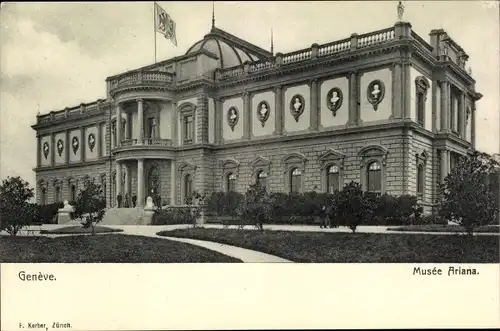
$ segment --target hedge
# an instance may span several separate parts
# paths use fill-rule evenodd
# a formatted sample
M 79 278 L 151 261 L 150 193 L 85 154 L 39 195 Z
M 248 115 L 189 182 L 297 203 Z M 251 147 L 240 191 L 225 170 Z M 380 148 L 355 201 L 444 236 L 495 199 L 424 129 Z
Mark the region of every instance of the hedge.
M 277 224 L 305 224 L 310 225 L 319 223 L 319 217 L 324 205 L 328 212 L 332 215 L 339 192 L 331 194 L 327 193 L 307 192 L 302 194 L 296 193 L 271 192 L 267 198 L 270 211 L 266 218 L 266 223 Z M 435 217 L 421 216 L 422 209 L 418 207 L 416 196 L 406 195 L 397 197 L 386 194 L 379 196 L 366 194 L 367 198 L 371 200 L 372 214 L 364 220 L 363 225 L 399 225 L 438 223 L 443 222 Z M 244 198 L 243 194 L 235 192 L 213 192 L 207 202 L 206 211 L 211 215 L 215 216 L 214 222 L 239 223 L 237 211 Z M 346 225 L 346 221 L 336 216 L 330 221 L 336 225 Z
M 36 211 L 32 222 L 38 223 L 49 224 L 57 224 L 57 217 L 59 209 L 64 207 L 64 204 L 61 202 L 52 203 L 43 205 L 37 204 L 32 204 Z

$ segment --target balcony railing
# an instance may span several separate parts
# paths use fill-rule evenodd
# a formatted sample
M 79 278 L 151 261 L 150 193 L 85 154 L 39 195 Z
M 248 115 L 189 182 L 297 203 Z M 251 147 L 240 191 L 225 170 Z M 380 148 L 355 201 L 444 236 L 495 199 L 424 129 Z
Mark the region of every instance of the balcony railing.
M 121 146 L 123 147 L 140 146 L 172 146 L 172 142 L 171 139 L 163 139 L 149 138 L 146 138 L 142 139 L 132 139 L 122 140 L 121 142 Z
M 113 89 L 124 87 L 144 84 L 146 85 L 163 86 L 167 86 L 175 84 L 175 74 L 167 72 L 159 71 L 155 71 L 135 70 L 121 75 L 115 78 L 110 81 L 110 88 Z

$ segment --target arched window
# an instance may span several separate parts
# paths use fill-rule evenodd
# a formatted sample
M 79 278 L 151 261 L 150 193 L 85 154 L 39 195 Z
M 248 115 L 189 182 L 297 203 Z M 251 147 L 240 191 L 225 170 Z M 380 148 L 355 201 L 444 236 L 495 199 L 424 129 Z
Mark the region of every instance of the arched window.
M 227 176 L 227 182 L 226 184 L 228 193 L 230 191 L 235 191 L 236 183 L 236 177 L 233 173 L 229 173 Z
M 190 174 L 186 174 L 184 178 L 184 202 L 186 203 L 189 198 L 191 197 L 192 191 L 192 177 Z
M 369 164 L 367 168 L 367 181 L 368 191 L 371 192 L 379 194 L 381 193 L 381 166 L 379 162 L 375 161 Z
M 332 165 L 327 168 L 327 192 L 330 193 L 334 193 L 334 192 L 339 190 L 339 167 L 335 165 Z
M 428 90 L 430 86 L 428 80 L 424 76 L 420 76 L 415 79 L 416 95 L 416 121 L 422 126 L 424 126 L 425 120 L 425 111 L 426 105 L 425 105 L 427 97 Z
M 256 183 L 260 184 L 261 186 L 265 188 L 267 185 L 267 174 L 264 170 L 260 170 L 257 174 L 256 179 Z
M 40 203 L 43 205 L 47 204 L 46 203 L 46 188 L 44 187 L 41 188 L 41 192 Z
M 301 192 L 301 188 L 302 172 L 299 168 L 295 168 L 291 170 L 290 175 L 290 192 L 300 193 Z
M 61 188 L 58 186 L 56 186 L 55 189 L 55 202 L 61 202 Z
M 424 192 L 425 175 L 424 170 L 424 166 L 423 164 L 419 164 L 417 167 L 417 194 L 419 197 L 423 196 Z
M 70 201 L 76 201 L 76 187 L 73 183 L 73 185 L 71 185 L 70 192 Z

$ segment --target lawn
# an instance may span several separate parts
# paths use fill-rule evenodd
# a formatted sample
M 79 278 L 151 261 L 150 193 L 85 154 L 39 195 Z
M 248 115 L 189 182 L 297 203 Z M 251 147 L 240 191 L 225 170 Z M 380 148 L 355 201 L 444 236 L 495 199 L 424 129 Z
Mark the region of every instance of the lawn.
M 263 252 L 277 256 L 296 262 L 333 263 L 499 263 L 499 236 L 478 236 L 470 238 L 462 235 L 402 234 L 359 233 L 332 233 L 281 231 L 265 231 L 226 229 L 193 228 L 159 232 L 158 235 L 205 240 L 227 244 Z
M 69 227 L 65 227 L 52 230 L 42 230 L 41 229 L 40 234 L 90 234 L 92 233 L 92 229 L 91 227 L 85 228 L 82 226 L 67 226 Z M 107 227 L 101 226 L 96 226 L 94 229 L 96 234 L 97 233 L 106 233 L 119 232 L 123 232 L 123 230 L 121 229 L 115 229 Z
M 410 231 L 431 232 L 449 232 L 466 233 L 465 228 L 459 225 L 450 225 L 432 224 L 427 225 L 411 225 L 392 228 L 388 228 L 387 230 L 392 231 Z M 474 229 L 475 233 L 500 233 L 500 227 L 497 225 L 491 225 L 489 226 L 481 226 Z
M 117 234 L 104 234 L 93 236 L 89 235 L 69 236 L 53 238 L 43 237 L 22 237 L 0 236 L 0 263 L 30 263 L 34 262 L 45 263 L 204 263 L 209 262 L 214 263 L 243 262 L 239 260 L 214 251 L 191 245 L 159 238 Z

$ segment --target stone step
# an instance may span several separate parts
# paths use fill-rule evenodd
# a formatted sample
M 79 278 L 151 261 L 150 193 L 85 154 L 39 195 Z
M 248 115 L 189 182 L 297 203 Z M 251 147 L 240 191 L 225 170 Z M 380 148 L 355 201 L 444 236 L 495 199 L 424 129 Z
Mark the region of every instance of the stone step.
M 142 208 L 109 208 L 106 212 L 101 223 L 103 225 L 150 225 L 152 218 L 152 213 L 146 211 Z

